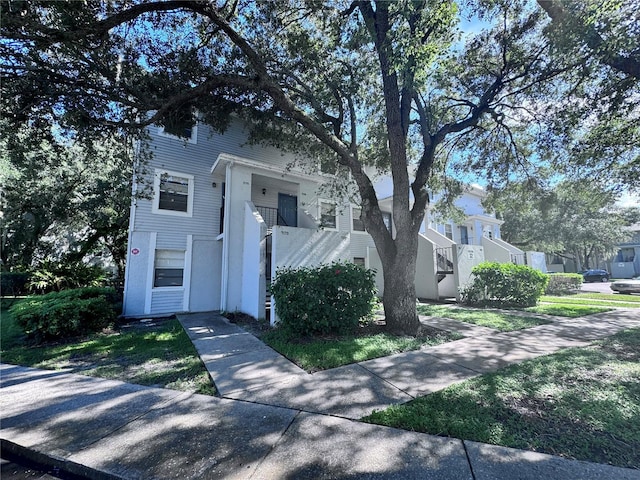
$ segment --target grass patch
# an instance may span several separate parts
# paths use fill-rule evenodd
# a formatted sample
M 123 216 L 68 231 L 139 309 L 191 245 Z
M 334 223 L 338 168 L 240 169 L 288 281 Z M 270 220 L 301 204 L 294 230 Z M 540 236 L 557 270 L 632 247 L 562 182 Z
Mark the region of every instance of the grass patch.
M 613 310 L 612 308 L 593 306 L 586 305 L 566 304 L 556 303 L 558 304 L 544 304 L 526 308 L 525 311 L 541 314 L 575 318 L 598 313 L 601 313 Z
M 594 293 L 581 293 L 569 296 L 569 298 L 580 298 L 598 300 L 608 300 L 615 301 L 617 300 L 627 302 L 636 303 L 640 304 L 640 296 L 631 295 L 615 293 L 608 294 L 598 293 L 592 292 Z
M 640 308 L 640 302 L 626 302 L 625 298 L 617 297 L 613 300 L 605 299 L 591 299 L 582 297 L 566 296 L 545 296 L 540 297 L 540 302 L 548 303 L 571 304 L 575 304 L 589 306 L 609 306 L 623 308 Z
M 420 315 L 432 316 L 448 318 L 494 329 L 504 332 L 524 329 L 538 325 L 550 323 L 550 320 L 544 319 L 538 317 L 474 308 L 454 308 L 442 305 L 423 305 L 418 305 L 417 310 Z
M 215 396 L 215 389 L 193 345 L 177 320 L 173 319 L 158 322 L 152 326 L 145 326 L 139 322 L 125 326 L 119 331 L 89 335 L 85 337 L 36 346 L 27 342 L 24 335 L 7 311 L 2 311 L 1 334 L 1 353 L 3 362 L 30 367 L 55 370 L 68 369 L 70 372 L 150 386 L 155 386 Z
M 542 452 L 565 457 L 631 468 L 640 468 L 640 327 L 622 332 L 586 348 L 573 348 L 508 367 L 497 372 L 472 379 L 408 403 L 376 412 L 363 419 L 368 422 L 416 431 Z
M 278 329 L 274 329 L 260 334 L 261 340 L 305 370 L 311 372 L 328 369 L 402 352 L 418 349 L 423 346 L 432 346 L 461 338 L 463 336 L 433 329 L 417 337 L 396 336 L 385 333 L 379 333 L 350 336 L 319 338 L 312 337 L 298 338 L 291 338 Z

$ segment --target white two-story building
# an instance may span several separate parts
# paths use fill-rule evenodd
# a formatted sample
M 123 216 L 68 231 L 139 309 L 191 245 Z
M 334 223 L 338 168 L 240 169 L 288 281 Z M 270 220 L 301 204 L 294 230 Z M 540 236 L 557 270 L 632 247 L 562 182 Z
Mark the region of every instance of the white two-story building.
M 200 122 L 190 130 L 188 139 L 167 135 L 161 127 L 150 127 L 152 157 L 145 166 L 146 180 L 133 188 L 149 185 L 149 195 L 135 196 L 131 208 L 123 310 L 125 317 L 218 310 L 241 311 L 258 318 L 265 318 L 268 287 L 278 268 L 316 265 L 339 260 L 357 263 L 378 270 L 378 287 L 382 288 L 381 265 L 371 238 L 364 230 L 358 206 L 322 193 L 321 187 L 329 178 L 319 170 L 295 166 L 294 156 L 271 147 L 248 145 L 242 125 L 237 121 L 222 135 Z M 539 254 L 519 250 L 500 239 L 500 221 L 483 211 L 481 201 L 484 191 L 474 187 L 463 194 L 458 203 L 467 215 L 464 224 L 444 223 L 436 224 L 428 213 L 420 240 L 416 285 L 417 297 L 434 299 L 457 296 L 458 288 L 466 283 L 472 266 L 485 260 L 525 263 L 545 269 L 538 261 Z M 392 229 L 390 200 L 382 199 L 380 203 L 388 228 Z

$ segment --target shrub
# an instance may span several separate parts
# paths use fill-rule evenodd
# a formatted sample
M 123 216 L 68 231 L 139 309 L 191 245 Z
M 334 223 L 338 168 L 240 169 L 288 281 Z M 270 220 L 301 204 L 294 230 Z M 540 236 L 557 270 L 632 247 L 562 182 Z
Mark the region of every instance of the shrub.
M 74 262 L 62 261 L 58 262 L 48 261 L 42 261 L 34 270 L 31 275 L 30 283 L 30 287 L 33 292 L 44 293 L 68 289 L 88 287 L 104 286 L 108 280 L 107 275 L 103 268 L 93 265 L 89 265 L 78 261 Z
M 271 287 L 276 303 L 276 312 L 280 319 L 279 327 L 294 335 L 333 334 L 342 334 L 354 332 L 360 320 L 370 317 L 375 303 L 375 291 L 374 272 L 348 262 L 343 262 L 311 268 L 279 269 Z
M 547 285 L 545 293 L 549 295 L 559 295 L 571 293 L 574 293 L 580 289 L 584 279 L 581 274 L 567 273 L 559 273 L 557 274 L 549 275 L 549 281 Z
M 548 276 L 530 267 L 508 263 L 483 262 L 472 269 L 472 283 L 460 292 L 463 303 L 480 306 L 503 306 L 526 307 L 535 305 L 540 297 L 544 293 L 548 280 Z
M 40 341 L 48 339 L 81 335 L 100 330 L 113 323 L 119 311 L 119 299 L 114 289 L 108 288 L 88 287 L 90 288 L 73 289 L 32 297 L 12 306 L 9 311 L 14 317 L 17 323 L 29 337 Z
M 27 292 L 27 287 L 30 280 L 30 274 L 27 272 L 3 272 L 0 275 L 0 289 L 3 296 L 10 296 L 25 295 Z

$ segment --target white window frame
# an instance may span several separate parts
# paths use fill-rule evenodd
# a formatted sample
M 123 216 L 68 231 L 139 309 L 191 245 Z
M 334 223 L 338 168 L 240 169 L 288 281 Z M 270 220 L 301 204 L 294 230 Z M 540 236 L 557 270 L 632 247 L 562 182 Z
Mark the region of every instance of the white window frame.
M 445 224 L 444 225 L 444 236 L 446 237 L 450 240 L 454 241 L 453 226 L 449 223 Z
M 177 216 L 186 217 L 192 217 L 194 190 L 194 176 L 188 174 L 162 169 L 156 169 L 154 179 L 154 189 L 152 213 L 156 214 Z M 186 212 L 160 208 L 160 185 L 161 177 L 163 174 L 188 179 L 187 210 Z
M 186 270 L 187 253 L 185 250 L 177 249 L 155 249 L 154 253 L 153 272 L 153 279 L 152 288 L 165 291 L 170 290 L 174 291 L 179 290 L 181 291 L 185 289 L 186 279 Z M 180 253 L 182 256 L 182 285 L 155 286 L 156 276 L 156 271 L 159 267 L 158 266 L 158 252 L 171 252 Z
M 165 130 L 165 126 L 159 125 L 157 131 L 158 135 L 167 138 L 180 141 L 186 143 L 197 144 L 198 134 L 198 122 L 195 122 L 192 127 L 191 134 L 189 138 L 179 136 L 174 134 L 168 133 Z
M 354 213 L 354 209 L 356 209 L 362 211 L 362 207 L 355 205 L 351 205 L 350 211 L 351 213 L 350 226 L 351 224 L 351 232 L 358 234 L 367 234 L 366 228 L 364 226 L 364 221 L 363 224 L 363 230 L 356 230 L 354 227 L 354 220 L 360 217 L 356 217 Z
M 331 231 L 335 231 L 339 230 L 339 217 L 337 204 L 335 201 L 326 199 L 318 199 L 318 219 L 323 229 Z M 335 227 L 328 227 L 322 225 L 322 203 L 331 204 L 334 206 L 335 223 Z

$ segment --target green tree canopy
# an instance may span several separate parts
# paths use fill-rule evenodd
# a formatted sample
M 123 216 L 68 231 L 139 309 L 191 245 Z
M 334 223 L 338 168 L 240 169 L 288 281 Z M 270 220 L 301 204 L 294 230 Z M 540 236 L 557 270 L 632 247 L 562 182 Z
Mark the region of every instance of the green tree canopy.
M 3 190 L 2 205 L 3 218 L 2 229 L 2 264 L 4 268 L 29 268 L 41 260 L 81 260 L 88 255 L 107 250 L 122 276 L 124 265 L 133 168 L 131 162 L 131 140 L 118 135 L 102 139 L 102 143 L 74 141 L 71 145 L 49 131 L 30 127 L 23 127 L 4 137 L 0 144 L 0 181 Z
M 109 128 L 132 129 L 158 122 L 172 129 L 192 121 L 196 108 L 206 122 L 223 131 L 232 112 L 252 124 L 252 138 L 306 154 L 300 158 L 330 159 L 349 169 L 361 200 L 363 221 L 381 257 L 385 277 L 384 304 L 388 327 L 399 332 L 415 332 L 419 325 L 415 310 L 415 276 L 418 234 L 429 200 L 428 187 L 442 188 L 453 175 L 463 180 L 476 175 L 499 185 L 520 172 L 533 172 L 540 163 L 598 171 L 611 182 L 637 182 L 637 82 L 611 83 L 612 95 L 605 96 L 610 77 L 624 80 L 628 74 L 610 68 L 598 54 L 575 56 L 555 47 L 548 34 L 550 18 L 536 3 L 524 0 L 492 0 L 471 5 L 467 10 L 487 26 L 476 34 L 462 35 L 458 24 L 462 15 L 458 4 L 452 0 L 344 1 L 339 0 L 227 1 L 129 1 L 117 3 L 89 0 L 82 2 L 11 1 L 2 9 L 2 109 L 11 122 L 54 121 L 64 129 L 90 133 Z M 366 165 L 377 165 L 392 174 L 394 237 L 386 230 Z M 614 126 L 619 133 L 605 151 L 598 150 L 596 140 Z M 604 159 L 617 168 L 600 169 Z M 622 19 L 612 15 L 613 27 Z M 625 137 L 633 144 L 619 146 Z M 574 150 L 584 148 L 581 157 Z
M 504 223 L 501 229 L 502 237 L 507 241 L 525 250 L 534 250 L 568 255 L 576 259 L 582 268 L 596 268 L 595 259 L 610 256 L 617 245 L 626 239 L 627 234 L 624 229 L 625 217 L 615 208 L 616 194 L 610 189 L 606 189 L 598 182 L 583 180 L 575 181 L 565 180 L 551 187 L 541 185 L 537 182 L 527 182 L 515 183 L 500 191 L 493 191 L 485 203 L 495 209 Z

